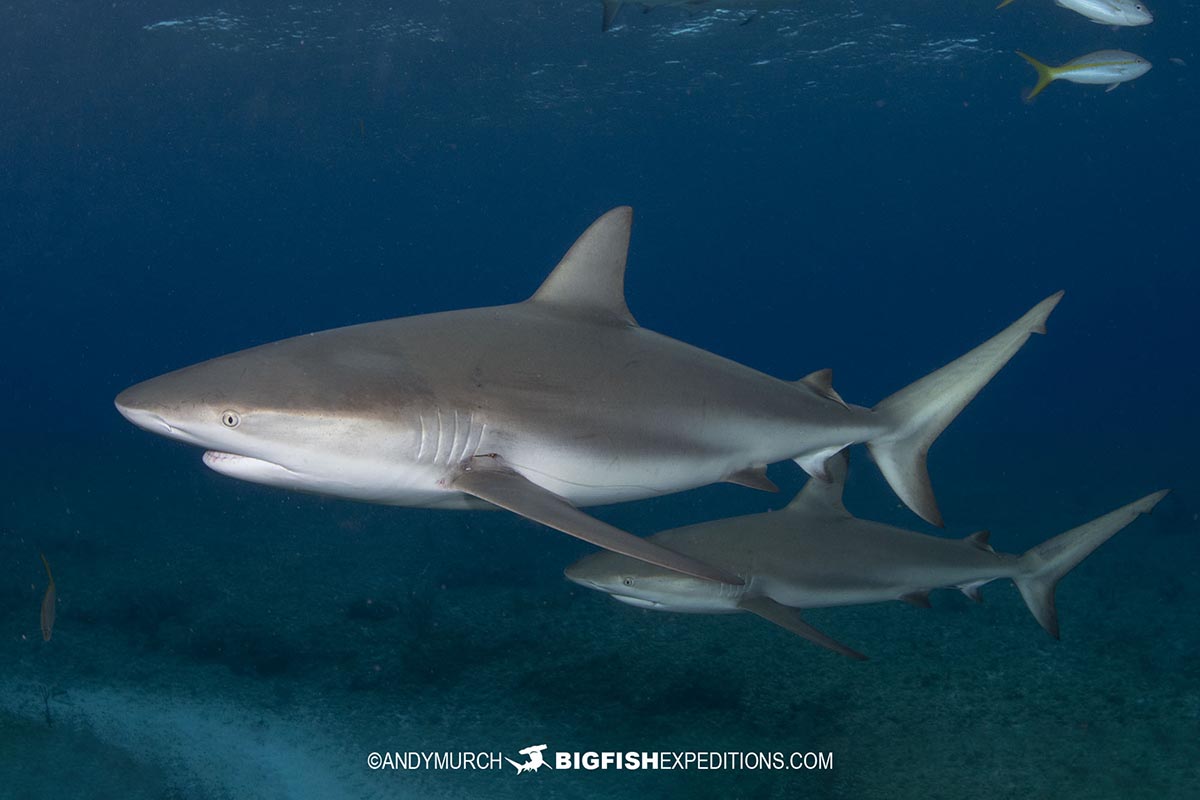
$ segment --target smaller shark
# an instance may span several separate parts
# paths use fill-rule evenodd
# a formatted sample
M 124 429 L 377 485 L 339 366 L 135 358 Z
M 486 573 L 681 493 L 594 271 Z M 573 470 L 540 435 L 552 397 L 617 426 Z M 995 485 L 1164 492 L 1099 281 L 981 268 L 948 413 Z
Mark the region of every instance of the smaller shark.
M 993 551 L 986 530 L 959 540 L 921 534 L 851 516 L 841 502 L 848 461 L 844 452 L 829 461 L 830 481 L 811 480 L 784 510 L 714 521 L 663 532 L 650 537 L 651 541 L 740 576 L 745 585 L 712 583 L 608 551 L 591 554 L 565 569 L 567 579 L 639 608 L 706 614 L 750 612 L 829 650 L 860 660 L 865 656 L 807 624 L 797 610 L 898 600 L 929 608 L 929 592 L 935 588 L 956 588 L 981 603 L 980 587 L 996 579 L 1011 578 L 1039 624 L 1057 640 L 1059 629 L 1053 594 L 1060 579 L 1103 543 L 1144 513 L 1149 513 L 1168 492 L 1159 491 L 1051 539 L 1018 556 Z

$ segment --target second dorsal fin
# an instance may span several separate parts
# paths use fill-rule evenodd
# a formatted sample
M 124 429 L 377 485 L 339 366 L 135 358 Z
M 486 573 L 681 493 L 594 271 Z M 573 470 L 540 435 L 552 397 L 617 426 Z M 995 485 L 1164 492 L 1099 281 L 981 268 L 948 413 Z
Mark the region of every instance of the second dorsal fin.
M 968 544 L 978 549 L 990 552 L 995 552 L 989 543 L 990 531 L 986 530 L 981 530 L 964 537 L 963 541 Z
M 810 388 L 820 396 L 836 402 L 844 407 L 848 407 L 844 400 L 833 388 L 832 381 L 833 371 L 829 367 L 809 374 L 797 382 Z
M 532 297 L 531 302 L 553 305 L 568 310 L 584 312 L 594 316 L 606 317 L 627 325 L 637 324 L 626 304 L 624 292 L 624 278 L 632 221 L 632 208 L 623 205 L 608 212 L 592 223 L 574 244 Z

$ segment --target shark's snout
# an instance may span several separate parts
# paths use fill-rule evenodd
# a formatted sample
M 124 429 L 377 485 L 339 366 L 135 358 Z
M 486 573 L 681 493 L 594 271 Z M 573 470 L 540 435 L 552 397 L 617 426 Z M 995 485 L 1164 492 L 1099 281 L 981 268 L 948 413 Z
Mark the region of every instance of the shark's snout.
M 119 413 L 129 421 L 139 427 L 160 434 L 169 434 L 173 432 L 172 426 L 166 421 L 147 395 L 143 388 L 146 384 L 138 384 L 120 393 L 114 400 L 114 404 Z
M 163 436 L 193 444 L 199 443 L 195 435 L 194 422 L 180 414 L 178 398 L 169 391 L 165 391 L 159 379 L 152 379 L 135 385 L 123 391 L 114 400 L 115 407 L 122 416 L 141 429 Z

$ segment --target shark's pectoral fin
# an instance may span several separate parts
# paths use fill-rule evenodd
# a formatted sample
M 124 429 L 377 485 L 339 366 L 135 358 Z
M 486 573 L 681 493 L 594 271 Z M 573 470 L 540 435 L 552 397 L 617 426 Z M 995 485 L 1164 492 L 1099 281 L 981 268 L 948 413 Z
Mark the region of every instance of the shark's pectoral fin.
M 473 459 L 449 484 L 455 489 L 608 550 L 675 571 L 705 579 L 737 585 L 744 582 L 732 574 L 635 536 L 585 514 L 557 495 L 533 483 L 501 463 L 496 457 L 481 456 Z
M 1105 91 L 1107 93 L 1111 92 L 1115 90 L 1120 86 L 1120 82 L 1114 82 L 1107 87 Z
M 831 651 L 859 660 L 865 660 L 866 656 L 833 639 L 805 622 L 797 610 L 780 604 L 767 597 L 759 596 L 755 597 L 745 597 L 739 601 L 738 607 L 762 618 Z
M 766 476 L 766 466 L 761 467 L 751 467 L 731 474 L 724 479 L 725 482 L 774 493 L 780 492 L 778 486 Z

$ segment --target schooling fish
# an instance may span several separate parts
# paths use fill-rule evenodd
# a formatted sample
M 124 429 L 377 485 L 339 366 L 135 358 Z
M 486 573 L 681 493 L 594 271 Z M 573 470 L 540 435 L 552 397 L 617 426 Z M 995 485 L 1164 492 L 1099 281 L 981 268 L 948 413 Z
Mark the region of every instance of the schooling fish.
M 1049 540 L 1018 556 L 993 551 L 985 530 L 959 540 L 929 536 L 854 517 L 841 504 L 847 462 L 844 453 L 831 460 L 829 483 L 813 478 L 784 510 L 703 523 L 650 536 L 652 542 L 738 575 L 745 584 L 738 586 L 702 581 L 609 552 L 591 554 L 566 569 L 565 576 L 577 584 L 607 593 L 627 604 L 656 610 L 710 614 L 750 612 L 834 652 L 860 659 L 864 656 L 807 624 L 797 610 L 901 600 L 926 608 L 931 588 L 956 588 L 978 602 L 980 587 L 996 579 L 1012 579 L 1038 623 L 1057 640 L 1059 630 L 1053 594 L 1060 579 L 1109 538 L 1155 506 L 1168 493 L 1162 490 Z
M 1130 27 L 1147 25 L 1153 22 L 1153 15 L 1141 0 L 1055 0 L 1056 5 L 1074 11 L 1099 24 Z M 1003 8 L 1015 0 L 1004 0 L 996 8 Z
M 45 567 L 49 582 L 43 600 L 41 608 L 41 625 L 44 641 L 50 641 L 55 620 L 56 608 L 56 585 L 47 560 L 44 554 L 39 554 Z
M 1082 84 L 1108 85 L 1106 91 L 1111 91 L 1124 82 L 1133 80 L 1147 73 L 1153 66 L 1148 60 L 1129 52 L 1116 50 L 1101 50 L 1079 57 L 1057 67 L 1049 66 L 1020 51 L 1015 52 L 1034 67 L 1038 74 L 1038 80 L 1034 88 L 1022 96 L 1027 101 L 1031 100 L 1053 81 L 1060 79 Z

